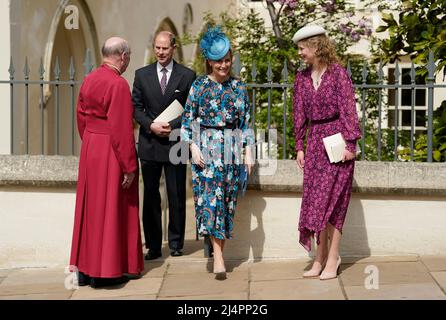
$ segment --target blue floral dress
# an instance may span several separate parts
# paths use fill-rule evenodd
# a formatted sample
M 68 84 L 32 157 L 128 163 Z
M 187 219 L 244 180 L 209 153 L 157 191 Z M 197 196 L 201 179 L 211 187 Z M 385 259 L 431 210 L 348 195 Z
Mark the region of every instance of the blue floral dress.
M 215 82 L 207 76 L 203 76 L 196 79 L 191 87 L 182 118 L 181 135 L 181 140 L 189 143 L 193 142 L 199 146 L 202 151 L 205 162 L 204 169 L 192 163 L 192 178 L 197 228 L 200 235 L 209 235 L 219 239 L 232 239 L 233 221 L 237 200 L 240 178 L 240 170 L 243 162 L 239 156 L 244 146 L 253 143 L 253 134 L 249 128 L 250 114 L 250 105 L 245 84 L 239 80 L 232 77 L 222 83 Z

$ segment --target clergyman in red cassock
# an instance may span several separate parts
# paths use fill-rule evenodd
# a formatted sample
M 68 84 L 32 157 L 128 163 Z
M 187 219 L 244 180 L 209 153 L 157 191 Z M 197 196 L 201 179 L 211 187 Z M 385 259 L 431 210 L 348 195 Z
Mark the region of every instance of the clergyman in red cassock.
M 79 285 L 89 284 L 93 287 L 121 283 L 128 280 L 125 274 L 140 274 L 144 268 L 139 219 L 138 176 L 139 171 L 133 129 L 133 109 L 130 90 L 127 82 L 121 75 L 126 69 L 130 60 L 130 49 L 125 39 L 111 38 L 102 47 L 103 64 L 85 78 L 80 90 L 77 107 L 77 118 L 78 128 L 82 143 L 79 166 L 74 225 L 70 264 L 79 270 Z

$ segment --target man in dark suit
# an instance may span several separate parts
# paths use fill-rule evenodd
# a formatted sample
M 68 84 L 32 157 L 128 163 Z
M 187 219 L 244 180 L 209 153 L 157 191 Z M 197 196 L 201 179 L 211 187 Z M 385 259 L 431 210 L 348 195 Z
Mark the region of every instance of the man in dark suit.
M 169 207 L 168 239 L 171 256 L 181 256 L 184 243 L 186 207 L 186 165 L 183 161 L 179 164 L 173 164 L 169 157 L 170 148 L 178 141 L 169 141 L 169 136 L 172 130 L 181 128 L 181 116 L 169 122 L 153 122 L 176 98 L 184 107 L 191 86 L 196 76 L 194 72 L 173 60 L 173 56 L 176 48 L 175 37 L 171 32 L 161 31 L 155 37 L 154 46 L 157 62 L 136 71 L 132 96 L 133 103 L 135 110 L 134 117 L 140 125 L 138 152 L 141 164 L 144 186 L 143 221 L 146 248 L 149 250 L 144 259 L 149 260 L 161 257 L 162 236 L 161 211 L 161 198 L 159 190 L 161 173 L 164 167 Z

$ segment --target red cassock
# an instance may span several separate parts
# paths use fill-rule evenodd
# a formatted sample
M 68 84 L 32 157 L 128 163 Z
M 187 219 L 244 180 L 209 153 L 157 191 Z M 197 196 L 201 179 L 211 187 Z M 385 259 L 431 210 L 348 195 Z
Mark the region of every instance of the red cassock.
M 78 128 L 82 143 L 80 158 L 70 265 L 75 266 L 82 272 L 92 277 L 110 278 L 119 277 L 125 273 L 137 274 L 143 271 L 144 267 L 139 218 L 138 177 L 139 172 L 133 130 L 133 110 L 130 91 L 127 81 L 119 75 L 117 71 L 106 65 L 102 65 L 85 78 L 80 90 L 77 108 L 77 116 Z M 124 173 L 136 172 L 136 176 L 130 188 L 125 190 L 121 185 Z

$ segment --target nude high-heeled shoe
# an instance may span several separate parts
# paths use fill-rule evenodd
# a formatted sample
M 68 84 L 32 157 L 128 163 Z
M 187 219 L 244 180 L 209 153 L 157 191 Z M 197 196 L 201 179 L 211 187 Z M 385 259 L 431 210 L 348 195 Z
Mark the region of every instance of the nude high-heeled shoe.
M 219 268 L 216 268 L 214 263 L 214 268 L 213 272 L 215 275 L 215 279 L 218 280 L 225 280 L 227 278 L 226 275 L 226 268 L 224 266 Z
M 321 274 L 319 278 L 321 279 L 319 280 L 328 280 L 337 278 L 337 274 L 338 275 L 341 263 L 341 258 L 342 257 L 338 256 L 337 264 L 336 266 L 336 270 L 333 274 L 333 272 L 327 272 L 324 270 Z
M 214 271 L 216 281 L 217 280 L 226 280 L 227 276 L 226 275 L 226 270 L 221 270 L 223 271 Z
M 321 266 L 320 270 L 316 270 L 316 271 L 312 269 L 303 273 L 303 278 L 311 279 L 312 278 L 317 278 L 321 275 L 322 271 L 324 268 L 327 261 L 327 258 L 321 265 Z

